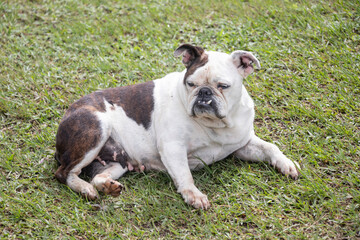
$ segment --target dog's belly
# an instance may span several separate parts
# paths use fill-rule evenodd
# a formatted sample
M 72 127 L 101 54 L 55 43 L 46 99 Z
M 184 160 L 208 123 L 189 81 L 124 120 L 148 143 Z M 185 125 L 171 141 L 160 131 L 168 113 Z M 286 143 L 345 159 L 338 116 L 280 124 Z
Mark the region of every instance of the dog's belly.
M 166 170 L 160 159 L 160 156 L 155 145 L 155 141 L 149 132 L 145 131 L 141 129 L 136 129 L 132 128 L 131 132 L 127 131 L 121 131 L 121 135 L 118 130 L 114 130 L 111 136 L 120 144 L 129 157 L 129 162 L 135 167 L 144 166 L 146 170 Z
M 115 106 L 115 109 L 111 110 L 107 110 L 107 112 L 103 114 L 99 114 L 99 116 L 102 120 L 102 122 L 106 122 L 107 127 L 111 133 L 110 132 L 110 137 L 125 151 L 128 156 L 128 161 L 135 167 L 143 165 L 146 170 L 156 169 L 157 170 L 164 170 L 165 168 L 160 159 L 160 156 L 157 149 L 156 142 L 154 135 L 154 131 L 152 127 L 147 129 L 142 125 L 140 125 L 130 118 L 126 116 L 126 114 L 120 106 Z

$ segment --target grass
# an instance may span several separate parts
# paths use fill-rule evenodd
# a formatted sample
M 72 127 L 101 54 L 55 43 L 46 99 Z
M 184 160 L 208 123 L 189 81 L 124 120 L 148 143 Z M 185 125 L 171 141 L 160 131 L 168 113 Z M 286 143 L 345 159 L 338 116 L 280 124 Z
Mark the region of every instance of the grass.
M 135 239 L 216 239 L 239 238 L 262 239 L 360 239 L 360 173 L 359 169 L 360 149 L 360 69 L 360 6 L 358 1 L 243 1 L 164 1 L 43 0 L 6 0 L 0 2 L 0 159 L 0 239 L 7 239 L 110 239 L 114 238 Z M 256 104 L 256 131 L 261 138 L 275 143 L 292 159 L 300 162 L 302 176 L 298 181 L 289 180 L 265 164 L 251 164 L 230 158 L 193 173 L 196 185 L 209 196 L 212 206 L 208 211 L 195 210 L 184 203 L 167 174 L 154 172 L 144 174 L 132 173 L 121 179 L 126 189 L 119 198 L 104 196 L 94 203 L 86 200 L 55 180 L 54 139 L 58 124 L 66 108 L 78 98 L 95 90 L 147 81 L 161 77 L 170 72 L 183 70 L 180 60 L 173 57 L 173 51 L 180 44 L 187 42 L 197 44 L 207 49 L 228 52 L 238 49 L 252 51 L 260 60 L 262 68 L 246 80 L 246 85 Z

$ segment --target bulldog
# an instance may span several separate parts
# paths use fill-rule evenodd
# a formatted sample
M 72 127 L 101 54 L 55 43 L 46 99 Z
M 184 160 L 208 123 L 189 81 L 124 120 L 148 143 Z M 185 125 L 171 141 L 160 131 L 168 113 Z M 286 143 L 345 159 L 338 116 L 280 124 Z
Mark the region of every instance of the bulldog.
M 274 144 L 263 141 L 255 135 L 253 126 L 254 116 L 254 104 L 243 84 L 243 80 L 254 71 L 254 66 L 260 68 L 259 60 L 251 53 L 244 51 L 235 51 L 230 54 L 212 51 L 206 51 L 200 47 L 184 43 L 174 51 L 174 57 L 182 56 L 182 63 L 187 67 L 184 71 L 171 73 L 160 79 L 135 85 L 113 88 L 94 92 L 81 98 L 69 107 L 59 125 L 56 137 L 56 151 L 55 156 L 60 165 L 55 174 L 57 179 L 90 200 L 98 199 L 98 191 L 117 197 L 124 186 L 115 180 L 129 171 L 159 170 L 168 171 L 178 191 L 187 203 L 196 208 L 208 209 L 210 205 L 208 198 L 195 186 L 191 171 L 213 163 L 232 155 L 242 160 L 259 162 L 264 161 L 268 162 L 282 173 L 295 179 L 298 177 L 298 165 L 286 157 Z M 93 180 L 89 183 L 78 177 L 82 171 Z

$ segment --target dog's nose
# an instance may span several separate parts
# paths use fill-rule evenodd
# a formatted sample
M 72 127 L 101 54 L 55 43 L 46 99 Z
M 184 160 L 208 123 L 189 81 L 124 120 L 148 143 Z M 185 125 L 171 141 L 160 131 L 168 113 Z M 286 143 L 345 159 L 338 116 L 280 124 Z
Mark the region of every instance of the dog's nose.
M 198 94 L 200 97 L 207 97 L 212 95 L 212 93 L 211 89 L 207 87 L 202 87 L 204 88 L 201 88 Z

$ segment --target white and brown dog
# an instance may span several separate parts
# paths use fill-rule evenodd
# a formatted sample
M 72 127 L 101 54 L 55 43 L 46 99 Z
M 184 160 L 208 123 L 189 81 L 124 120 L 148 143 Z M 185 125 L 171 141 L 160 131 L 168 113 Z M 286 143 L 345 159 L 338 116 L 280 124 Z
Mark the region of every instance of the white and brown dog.
M 234 51 L 231 55 L 219 52 L 205 51 L 200 47 L 184 44 L 175 51 L 174 55 L 183 57 L 182 61 L 186 67 L 184 71 L 171 73 L 160 79 L 140 84 L 98 91 L 83 97 L 70 106 L 59 125 L 56 137 L 56 157 L 60 165 L 55 175 L 58 180 L 89 199 L 98 198 L 97 190 L 118 197 L 123 186 L 116 180 L 129 170 L 166 170 L 170 175 L 186 202 L 197 208 L 207 209 L 210 205 L 206 195 L 200 192 L 194 184 L 193 178 L 190 170 L 200 168 L 205 164 L 211 164 L 233 154 L 240 159 L 248 161 L 266 161 L 286 175 L 296 179 L 298 177 L 297 164 L 288 159 L 276 146 L 260 139 L 255 135 L 253 126 L 254 116 L 254 103 L 243 85 L 243 79 L 253 72 L 253 64 L 260 68 L 259 62 L 250 52 Z M 81 170 L 92 178 L 91 184 L 79 178 Z

